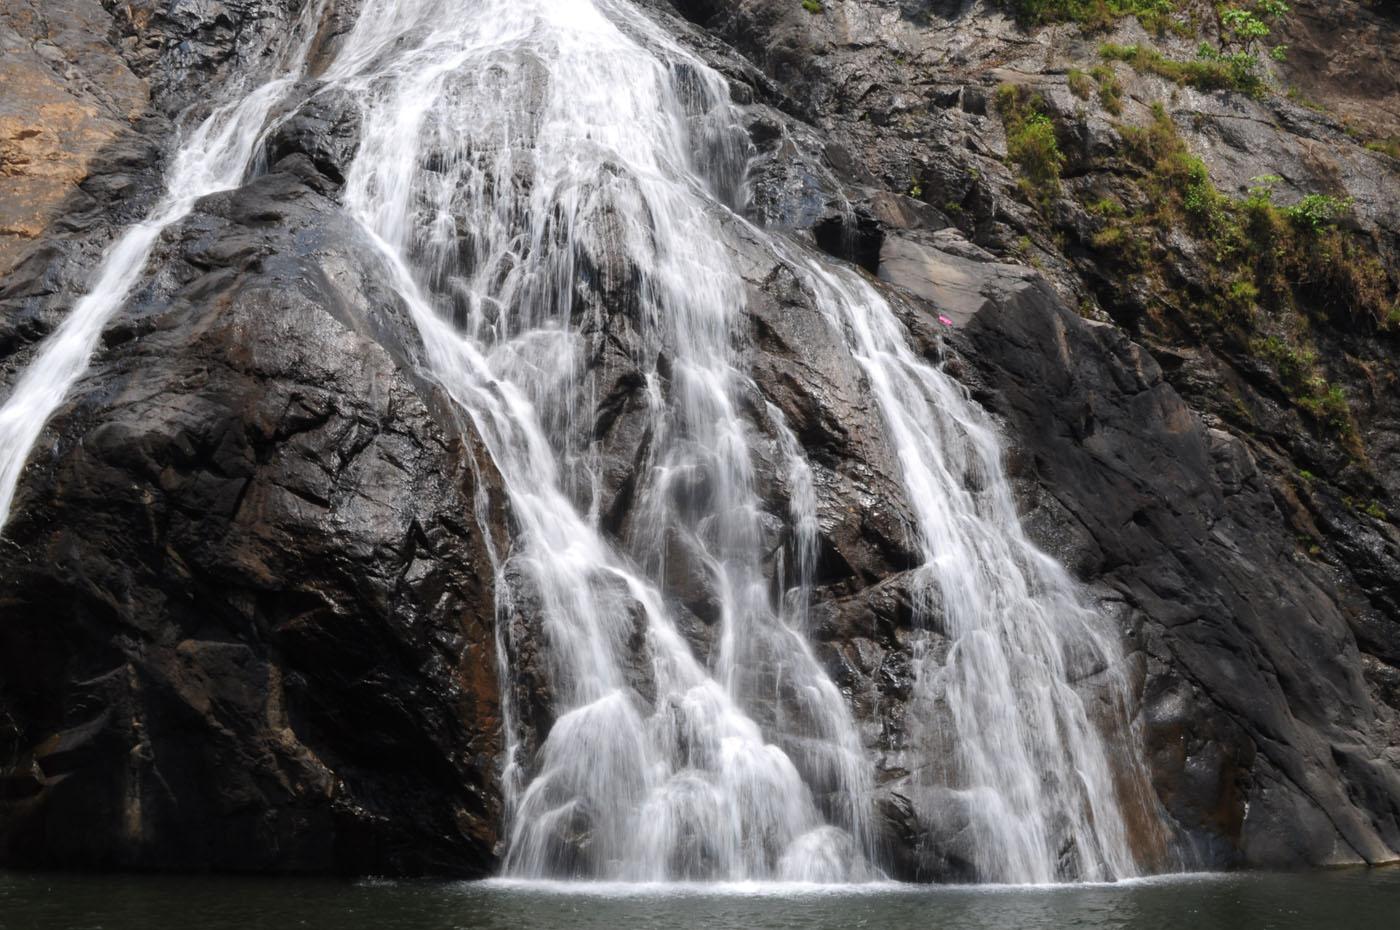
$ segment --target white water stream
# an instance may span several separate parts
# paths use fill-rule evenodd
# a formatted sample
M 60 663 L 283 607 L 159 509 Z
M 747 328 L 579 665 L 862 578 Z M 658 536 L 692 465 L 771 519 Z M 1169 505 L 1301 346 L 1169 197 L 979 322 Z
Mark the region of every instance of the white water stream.
M 817 528 L 815 493 L 798 443 L 770 408 L 787 463 L 793 548 L 788 592 L 776 596 L 762 566 L 770 534 L 754 484 L 753 431 L 737 401 L 750 384 L 733 345 L 746 297 L 717 216 L 741 202 L 747 144 L 724 81 L 624 0 L 367 0 L 320 84 L 350 94 L 362 107 L 362 146 L 348 173 L 344 204 L 378 248 L 423 340 L 425 367 L 472 419 L 505 482 L 512 513 L 512 548 L 498 559 L 498 586 L 517 588 L 540 615 L 556 721 L 540 747 L 518 745 L 515 725 L 503 777 L 509 804 L 505 873 L 518 877 L 850 881 L 877 876 L 882 854 L 872 826 L 875 771 L 846 704 L 803 638 Z M 1062 570 L 1024 539 L 1001 466 L 998 439 L 958 385 L 912 353 L 889 304 L 853 271 L 820 263 L 774 241 L 864 370 L 898 455 L 924 558 L 919 580 L 928 618 L 941 617 L 950 649 L 918 648 L 914 734 L 907 749 L 918 815 L 932 823 L 958 809 L 973 832 L 977 877 L 1000 882 L 1135 875 L 1104 742 L 1069 679 L 1084 669 L 1111 669 L 1117 652 Z M 160 231 L 186 216 L 199 196 L 241 183 L 272 113 L 303 71 L 307 39 L 290 52 L 287 75 L 216 111 L 180 148 L 164 201 L 109 252 L 90 292 L 44 345 L 0 411 L 0 526 L 41 428 L 82 373 L 104 327 L 136 283 Z M 597 385 L 582 324 L 597 321 L 583 280 L 625 296 L 646 386 L 649 443 L 626 547 L 600 528 L 601 467 L 593 436 Z M 717 636 L 710 662 L 698 660 L 667 599 L 668 560 L 678 551 L 701 569 L 714 593 Z M 774 677 L 801 703 L 801 714 L 774 715 Z

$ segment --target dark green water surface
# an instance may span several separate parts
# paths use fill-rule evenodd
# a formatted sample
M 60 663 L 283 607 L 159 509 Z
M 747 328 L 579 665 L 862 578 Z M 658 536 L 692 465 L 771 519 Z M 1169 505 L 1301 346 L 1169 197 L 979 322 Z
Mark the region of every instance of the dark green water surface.
M 632 886 L 487 883 L 341 882 L 326 880 L 106 876 L 0 873 L 0 929 L 11 930 L 217 930 L 320 928 L 333 930 L 453 930 L 457 928 L 606 930 L 698 928 L 733 930 L 853 928 L 955 930 L 966 928 L 1009 930 L 1132 928 L 1138 930 L 1248 930 L 1255 928 L 1375 928 L 1400 930 L 1400 869 L 1334 871 L 1299 875 L 1185 876 L 1112 885 L 1043 887 L 952 887 L 864 886 L 856 889 L 780 886 Z

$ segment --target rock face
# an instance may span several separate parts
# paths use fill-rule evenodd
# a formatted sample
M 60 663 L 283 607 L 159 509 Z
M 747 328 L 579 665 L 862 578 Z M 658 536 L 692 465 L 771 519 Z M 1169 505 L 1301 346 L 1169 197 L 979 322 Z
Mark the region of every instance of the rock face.
M 1394 335 L 1302 281 L 1286 308 L 1310 341 L 1304 362 L 1260 348 L 1303 338 L 1273 325 L 1262 293 L 1247 338 L 1195 308 L 1221 302 L 1206 235 L 1194 227 L 1140 229 L 1148 266 L 1106 248 L 1104 199 L 1127 211 L 1148 198 L 1135 145 L 1170 118 L 1222 197 L 1241 197 L 1256 175 L 1273 173 L 1280 204 L 1317 192 L 1348 199 L 1337 256 L 1374 256 L 1370 290 L 1393 302 L 1400 242 L 1400 164 L 1377 143 L 1365 148 L 1337 119 L 1274 94 L 1202 91 L 1115 64 L 1086 98 L 1071 86 L 1105 40 L 1172 43 L 1125 19 L 1098 36 L 1069 23 L 1028 30 L 995 5 L 904 0 L 828 0 L 817 13 L 792 0 L 648 0 L 643 6 L 729 79 L 754 143 L 746 218 L 866 270 L 896 305 L 922 354 L 945 365 L 1002 423 L 1028 530 L 1071 569 L 1123 633 L 1154 788 L 1171 835 L 1168 852 L 1133 823 L 1145 860 L 1210 868 L 1380 863 L 1400 856 L 1400 536 L 1390 517 L 1400 482 Z M 498 624 L 494 555 L 508 548 L 508 515 L 489 457 L 437 388 L 415 376 L 413 329 L 336 200 L 358 133 L 345 102 L 318 96 L 266 140 L 266 168 L 236 191 L 211 197 L 163 237 L 140 285 L 34 453 L 0 545 L 0 864 L 484 875 L 500 855 L 502 718 L 498 663 L 506 659 L 526 751 L 551 727 L 547 674 L 530 646 L 537 619 L 526 596 Z M 0 0 L 4 77 L 21 91 L 0 105 L 0 380 L 8 384 L 82 291 L 94 257 L 150 196 L 179 110 L 198 101 L 197 84 L 255 70 L 300 2 L 61 4 Z M 792 545 L 777 413 L 810 460 L 819 521 L 812 637 L 819 657 L 849 700 L 877 769 L 880 829 L 896 877 L 925 880 L 967 877 L 955 839 L 919 835 L 896 761 L 911 688 L 910 510 L 868 383 L 789 271 L 726 219 L 749 296 L 744 330 L 757 484 L 773 533 L 771 577 Z M 623 269 L 601 248 L 586 258 L 579 299 L 605 488 L 601 523 L 625 548 L 647 441 Z M 1302 3 L 1287 27 L 1301 51 L 1270 80 L 1291 80 L 1335 43 L 1390 51 L 1394 19 L 1357 5 Z M 1064 163 L 1053 189 L 1031 190 L 1009 150 L 1004 85 L 1027 87 L 1054 126 Z M 678 547 L 667 586 L 685 635 L 702 659 L 712 650 L 716 618 L 704 576 Z M 1304 91 L 1342 114 L 1364 110 L 1372 142 L 1400 133 L 1393 97 L 1330 72 Z M 353 5 L 330 4 L 318 46 L 329 55 Z M 1344 398 L 1320 419 L 1310 378 L 1325 378 Z
M 501 741 L 494 624 L 494 573 L 484 532 L 503 526 L 492 467 L 441 395 L 412 377 L 412 349 L 398 340 L 409 327 L 382 284 L 375 258 L 338 214 L 335 185 L 311 161 L 333 129 L 309 119 L 289 122 L 272 145 L 272 170 L 235 192 L 209 198 L 158 244 L 151 278 L 132 296 L 72 399 L 54 419 L 0 544 L 2 670 L 0 674 L 0 862 L 21 865 L 480 875 L 491 869 L 501 810 L 497 780 Z M 7 312 L 30 338 L 43 332 L 46 309 L 80 287 L 90 245 L 69 246 L 65 236 L 103 238 L 113 218 L 57 229 L 5 282 Z
M 492 485 L 489 465 L 437 395 L 405 374 L 409 360 L 374 334 L 403 326 L 373 278 L 374 261 L 339 228 L 309 160 L 298 155 L 233 195 L 211 198 L 161 245 L 161 274 L 108 335 L 99 362 L 51 427 L 52 438 L 15 508 L 3 548 L 5 656 L 4 683 L 13 769 L 5 778 L 4 858 L 28 864 L 480 874 L 489 867 L 500 809 L 495 780 L 500 745 L 491 567 L 474 497 Z
M 12 2 L 0 7 L 0 79 L 8 90 L 0 107 L 0 258 L 0 275 L 8 271 L 28 244 L 40 236 L 49 225 L 74 209 L 72 200 L 82 196 L 78 184 L 88 178 L 101 151 L 133 132 L 133 123 L 146 108 L 147 88 L 107 39 L 112 22 L 96 0 L 63 0 L 57 3 Z

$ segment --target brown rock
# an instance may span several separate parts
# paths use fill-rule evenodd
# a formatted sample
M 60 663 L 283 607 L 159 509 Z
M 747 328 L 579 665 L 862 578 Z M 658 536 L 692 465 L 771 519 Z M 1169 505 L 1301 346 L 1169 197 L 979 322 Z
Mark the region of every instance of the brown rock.
M 117 49 L 102 39 L 112 28 L 111 18 L 96 0 L 56 0 L 42 4 L 15 0 L 0 5 L 0 101 L 0 275 L 9 270 L 32 241 L 64 210 L 65 201 L 85 178 L 96 155 L 130 127 L 147 103 L 147 85 L 130 72 Z

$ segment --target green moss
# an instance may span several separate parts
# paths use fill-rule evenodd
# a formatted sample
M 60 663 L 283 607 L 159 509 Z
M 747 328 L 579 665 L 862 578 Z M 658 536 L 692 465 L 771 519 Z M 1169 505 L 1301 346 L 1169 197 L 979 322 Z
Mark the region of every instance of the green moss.
M 1102 251 L 1121 252 L 1124 246 L 1130 239 L 1127 229 L 1121 225 L 1115 224 L 1104 227 L 1093 234 L 1091 238 L 1091 243 L 1095 249 Z
M 1389 519 L 1389 515 L 1386 509 L 1377 501 L 1372 499 L 1364 503 L 1349 496 L 1345 496 L 1341 499 L 1344 505 L 1355 513 L 1367 516 L 1377 520 L 1385 521 Z
M 1120 217 L 1125 215 L 1125 208 L 1118 200 L 1110 196 L 1102 198 L 1087 205 L 1088 211 L 1096 216 L 1111 217 Z
M 806 11 L 814 15 L 824 13 L 824 6 L 821 0 L 801 0 L 802 6 Z
M 1224 296 L 1224 302 L 1227 307 L 1235 316 L 1251 320 L 1261 294 L 1255 283 L 1247 277 L 1240 277 L 1231 282 Z
M 1344 437 L 1353 437 L 1355 428 L 1350 406 L 1342 389 L 1329 383 L 1319 370 L 1317 352 L 1275 335 L 1253 339 L 1249 345 L 1256 355 L 1272 365 L 1291 401 L 1318 424 Z
M 1285 95 L 1287 99 L 1305 108 L 1318 113 L 1327 113 L 1328 111 L 1325 106 L 1309 98 L 1301 91 L 1295 87 L 1290 87 Z
M 1400 300 L 1398 300 L 1389 310 L 1386 314 L 1381 323 L 1381 328 L 1388 331 L 1393 332 L 1400 331 Z

